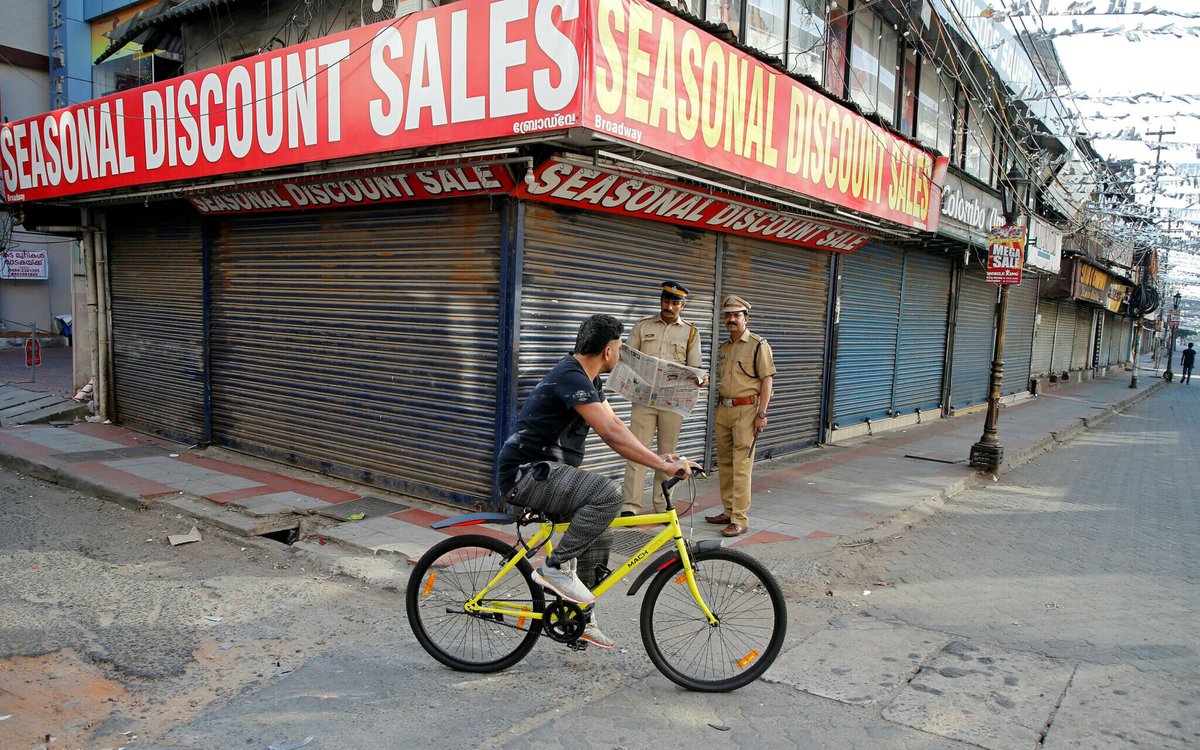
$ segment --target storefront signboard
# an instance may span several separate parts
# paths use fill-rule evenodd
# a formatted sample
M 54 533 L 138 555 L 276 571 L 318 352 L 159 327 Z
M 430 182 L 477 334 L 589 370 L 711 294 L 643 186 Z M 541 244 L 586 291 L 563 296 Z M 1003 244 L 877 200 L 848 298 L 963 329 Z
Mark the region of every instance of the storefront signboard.
M 343 207 L 368 204 L 511 192 L 515 184 L 506 164 L 492 163 L 433 168 L 417 168 L 379 173 L 345 175 L 318 180 L 292 180 L 190 197 L 193 206 L 203 215 Z
M 1044 220 L 1035 216 L 1030 218 L 1029 236 L 1026 255 L 1026 264 L 1031 267 L 1054 274 L 1059 274 L 1061 263 L 1063 232 Z
M 427 147 L 581 129 L 913 229 L 935 232 L 941 207 L 940 192 L 948 161 L 896 136 L 814 90 L 644 0 L 463 0 L 393 20 L 365 26 L 4 125 L 0 132 L 0 157 L 6 201 L 13 203 Z
M 1078 299 L 1098 305 L 1105 305 L 1107 298 L 1107 292 L 1109 284 L 1109 277 L 1107 273 L 1093 266 L 1080 262 L 1076 262 L 1077 280 L 1074 296 Z
M 48 252 L 44 249 L 36 249 L 24 250 L 12 248 L 0 249 L 0 279 L 11 279 L 44 280 L 48 278 Z
M 1004 223 L 1004 217 L 1000 198 L 952 173 L 947 175 L 942 194 L 941 210 L 938 225 L 938 234 L 982 248 L 987 247 L 990 228 Z
M 997 226 L 991 228 L 988 249 L 988 258 L 985 278 L 988 283 L 999 284 L 1020 284 L 1022 277 L 1022 266 L 1026 237 L 1026 228 L 1022 226 Z
M 856 229 L 850 229 L 762 204 L 710 190 L 701 190 L 670 181 L 653 179 L 640 175 L 551 159 L 536 170 L 532 184 L 520 184 L 516 192 L 518 197 L 683 225 L 703 229 L 771 240 L 814 249 L 841 252 L 853 252 L 872 238 Z
M 1122 283 L 1110 280 L 1107 286 L 1104 301 L 1104 307 L 1109 311 L 1115 313 L 1119 313 L 1126 297 L 1129 287 Z

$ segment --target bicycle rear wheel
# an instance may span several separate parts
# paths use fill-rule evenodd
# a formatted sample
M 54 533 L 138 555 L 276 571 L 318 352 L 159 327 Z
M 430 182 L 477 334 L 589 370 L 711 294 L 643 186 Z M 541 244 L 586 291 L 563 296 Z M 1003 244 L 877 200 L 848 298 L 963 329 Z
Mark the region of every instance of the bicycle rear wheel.
M 740 688 L 761 676 L 777 657 L 786 635 L 787 615 L 782 591 L 772 575 L 759 561 L 737 550 L 719 548 L 697 552 L 691 558 L 698 588 L 706 604 L 719 620 L 718 626 L 711 626 L 688 589 L 681 565 L 677 564 L 656 576 L 648 588 L 641 608 L 640 623 L 643 642 L 651 661 L 670 680 L 689 690 L 704 692 L 722 692 Z
M 541 630 L 542 620 L 524 616 L 465 612 L 464 605 L 492 579 L 513 553 L 512 546 L 494 538 L 480 535 L 468 535 L 446 539 L 428 550 L 418 561 L 411 574 L 406 592 L 406 605 L 409 623 L 418 641 L 431 656 L 455 670 L 471 672 L 494 672 L 508 668 L 523 658 L 533 647 Z M 500 580 L 481 603 L 541 613 L 545 604 L 543 590 L 531 580 L 532 566 L 522 559 L 513 571 Z

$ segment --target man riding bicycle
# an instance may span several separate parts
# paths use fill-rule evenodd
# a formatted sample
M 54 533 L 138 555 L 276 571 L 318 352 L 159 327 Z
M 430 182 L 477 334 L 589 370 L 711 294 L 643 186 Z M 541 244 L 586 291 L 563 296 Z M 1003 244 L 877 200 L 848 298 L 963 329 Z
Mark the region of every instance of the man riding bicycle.
M 522 406 L 513 431 L 499 452 L 499 487 L 507 503 L 536 509 L 559 521 L 571 522 L 552 555 L 533 574 L 534 581 L 565 599 L 586 606 L 596 601 L 589 588 L 596 585 L 596 565 L 607 565 L 613 534 L 608 528 L 623 504 L 622 486 L 607 477 L 578 468 L 583 462 L 585 441 L 590 428 L 620 456 L 666 474 L 689 476 L 694 464 L 674 454 L 657 455 L 641 443 L 615 413 L 604 395 L 599 375 L 611 372 L 619 360 L 623 324 L 612 315 L 594 314 L 580 325 L 573 353 L 564 357 L 537 385 Z M 600 631 L 593 613 L 581 639 L 599 647 L 612 648 L 616 643 Z

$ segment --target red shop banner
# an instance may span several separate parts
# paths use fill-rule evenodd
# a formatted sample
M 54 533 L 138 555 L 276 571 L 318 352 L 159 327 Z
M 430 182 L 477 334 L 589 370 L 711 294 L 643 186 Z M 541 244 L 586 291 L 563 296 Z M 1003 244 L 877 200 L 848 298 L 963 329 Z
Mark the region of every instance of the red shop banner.
M 837 226 L 710 190 L 698 190 L 679 183 L 590 166 L 577 165 L 566 161 L 552 160 L 537 167 L 532 184 L 520 184 L 515 194 L 519 197 L 717 231 L 771 240 L 814 249 L 852 253 L 872 238 L 858 230 Z
M 594 58 L 587 77 L 592 95 L 584 102 L 583 125 L 641 146 L 783 188 L 923 231 L 936 231 L 948 160 L 929 154 L 782 73 L 720 41 L 645 0 L 590 0 L 589 30 Z
M 500 163 L 418 168 L 312 179 L 283 181 L 229 191 L 190 196 L 189 200 L 197 210 L 204 215 L 323 208 L 336 208 L 367 204 L 511 192 L 515 185 L 508 166 Z
M 190 179 L 413 148 L 575 127 L 581 110 L 583 29 L 578 0 L 468 0 L 367 26 L 4 125 L 0 132 L 0 156 L 7 202 L 30 201 L 143 184 Z

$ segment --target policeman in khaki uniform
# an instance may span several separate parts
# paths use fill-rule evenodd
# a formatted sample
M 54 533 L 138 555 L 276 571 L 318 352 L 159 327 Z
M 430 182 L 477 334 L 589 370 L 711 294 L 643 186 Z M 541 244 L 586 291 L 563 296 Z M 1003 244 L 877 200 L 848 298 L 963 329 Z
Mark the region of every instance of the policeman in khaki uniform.
M 660 301 L 660 313 L 642 318 L 633 327 L 626 342 L 631 348 L 655 357 L 696 368 L 701 366 L 701 342 L 695 325 L 687 323 L 679 315 L 686 305 L 689 292 L 685 286 L 673 281 L 667 281 L 662 283 Z M 678 413 L 633 403 L 630 430 L 644 446 L 649 447 L 657 432 L 657 451 L 662 454 L 675 454 L 683 418 Z M 624 478 L 622 515 L 635 515 L 642 512 L 646 466 L 627 461 Z M 655 512 L 665 512 L 665 501 L 662 497 L 660 483 L 669 477 L 658 471 L 652 493 Z
M 724 510 L 721 514 L 705 517 L 706 522 L 725 525 L 721 532 L 726 537 L 740 536 L 748 530 L 748 513 L 751 503 L 751 480 L 756 438 L 767 426 L 768 409 L 773 393 L 773 378 L 776 373 L 771 347 L 766 340 L 748 330 L 748 313 L 751 307 L 743 298 L 731 295 L 724 299 L 722 309 L 724 323 L 730 337 L 720 344 L 717 370 L 718 376 L 719 398 L 714 427 L 718 456 L 720 494 Z

